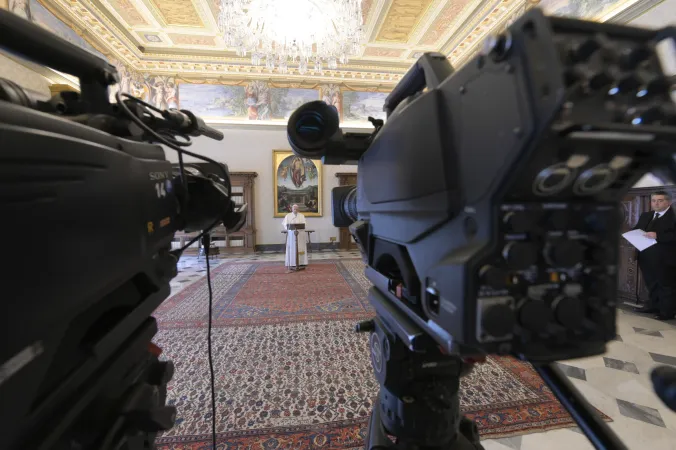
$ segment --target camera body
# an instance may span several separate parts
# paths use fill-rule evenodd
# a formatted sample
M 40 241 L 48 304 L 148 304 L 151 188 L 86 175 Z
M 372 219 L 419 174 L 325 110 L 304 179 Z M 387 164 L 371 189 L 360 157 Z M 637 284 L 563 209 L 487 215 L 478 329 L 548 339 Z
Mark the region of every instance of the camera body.
M 601 354 L 615 334 L 618 241 L 623 218 L 618 205 L 624 194 L 645 173 L 656 168 L 674 173 L 673 149 L 676 143 L 676 113 L 668 86 L 674 74 L 665 73 L 674 59 L 674 30 L 652 31 L 543 16 L 539 10 L 532 10 L 515 22 L 504 34 L 490 39 L 481 54 L 454 73 L 444 54 L 424 54 L 387 98 L 384 107 L 389 119 L 372 134 L 353 138 L 340 132 L 335 111 L 317 101 L 296 110 L 289 123 L 289 142 L 300 156 L 358 164 L 357 186 L 334 189 L 334 226 L 349 226 L 367 264 L 366 274 L 375 286 L 369 294 L 372 303 L 393 305 L 447 352 L 470 356 L 478 354 L 513 354 L 537 363 Z
M 0 232 L 5 238 L 4 250 L 13 260 L 2 272 L 5 288 L 0 326 L 7 337 L 0 346 L 1 449 L 32 448 L 132 449 L 151 448 L 157 433 L 172 428 L 175 421 L 175 407 L 166 405 L 167 384 L 173 376 L 172 361 L 160 360 L 161 350 L 151 342 L 158 329 L 152 313 L 170 294 L 170 281 L 176 274 L 180 251 L 170 250 L 176 230 L 202 231 L 222 222 L 228 230 L 236 231 L 246 219 L 246 205 L 237 207 L 230 197 L 230 179 L 226 165 L 174 167 L 168 160 L 160 143 L 176 142 L 177 137 L 200 136 L 223 140 L 223 134 L 211 128 L 189 111 L 160 110 L 129 96 L 111 105 L 107 88 L 116 82 L 117 72 L 108 63 L 9 12 L 0 9 L 0 46 L 36 62 L 79 77 L 81 92 L 56 95 L 48 102 L 34 101 L 14 82 L 0 79 L 0 204 L 3 216 Z

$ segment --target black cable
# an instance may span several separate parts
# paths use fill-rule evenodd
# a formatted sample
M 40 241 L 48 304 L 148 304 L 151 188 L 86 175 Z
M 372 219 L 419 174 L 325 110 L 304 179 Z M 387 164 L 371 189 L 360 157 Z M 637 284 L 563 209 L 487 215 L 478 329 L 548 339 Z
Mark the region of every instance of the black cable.
M 215 385 L 215 377 L 212 354 L 212 325 L 213 303 L 212 286 L 211 282 L 209 256 L 210 239 L 204 244 L 204 251 L 206 258 L 207 281 L 209 297 L 208 326 L 207 342 L 208 348 L 208 356 L 210 374 L 211 392 L 212 420 L 212 444 L 213 450 L 216 450 L 216 416 Z
M 160 113 L 161 115 L 162 111 L 152 105 L 134 97 L 129 94 L 116 92 L 116 100 L 129 119 L 156 139 L 157 141 L 178 152 L 179 158 L 179 166 L 182 177 L 181 182 L 185 184 L 183 161 L 182 155 L 185 154 L 210 163 L 215 165 L 222 173 L 224 179 L 228 180 L 228 175 L 224 168 L 213 159 L 188 151 L 172 143 L 171 140 L 165 138 L 145 124 L 141 119 L 131 112 L 130 108 L 122 101 L 122 96 L 130 99 Z M 213 360 L 211 339 L 213 294 L 212 290 L 211 281 L 210 269 L 208 257 L 208 250 L 205 250 L 207 257 L 207 280 L 209 296 L 209 308 L 207 342 L 208 350 L 208 358 L 210 369 L 211 378 L 212 410 L 212 440 L 213 450 L 216 450 L 216 418 L 215 395 L 215 378 L 213 368 Z M 214 223 L 186 245 L 180 249 L 179 254 L 207 233 L 219 223 L 222 219 L 217 219 Z
M 212 159 L 186 150 L 175 145 L 145 124 L 141 119 L 131 112 L 129 108 L 122 100 L 122 96 L 128 98 L 132 101 L 139 103 L 152 109 L 161 112 L 161 110 L 129 94 L 121 94 L 119 91 L 116 95 L 116 99 L 119 105 L 131 120 L 145 131 L 157 139 L 161 143 L 178 152 L 179 156 L 186 155 L 208 162 L 216 166 L 222 173 L 224 179 L 228 179 L 228 175 L 224 168 L 219 163 Z M 182 252 L 187 248 L 203 236 L 207 232 L 219 224 L 220 220 L 219 218 L 215 222 L 194 239 L 178 251 Z M 184 173 L 183 158 L 179 157 L 179 167 L 182 174 Z M 186 182 L 183 178 L 182 182 Z

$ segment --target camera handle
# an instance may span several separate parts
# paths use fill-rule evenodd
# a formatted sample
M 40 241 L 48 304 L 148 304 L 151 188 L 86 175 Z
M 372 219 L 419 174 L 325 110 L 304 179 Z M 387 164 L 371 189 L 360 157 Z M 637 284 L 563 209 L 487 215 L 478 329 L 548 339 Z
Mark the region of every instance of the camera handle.
M 6 10 L 0 10 L 0 47 L 8 52 L 36 63 L 78 77 L 80 81 L 81 101 L 88 106 L 88 113 L 111 114 L 111 107 L 108 100 L 108 86 L 115 84 L 119 81 L 119 76 L 115 67 L 103 59 L 83 49 L 78 47 L 35 24 L 28 21 Z
M 431 52 L 423 54 L 409 70 L 386 98 L 384 105 L 384 110 L 388 116 L 394 111 L 401 101 L 420 92 L 426 88 L 433 89 L 437 87 L 454 72 L 453 68 L 445 55 L 437 52 Z

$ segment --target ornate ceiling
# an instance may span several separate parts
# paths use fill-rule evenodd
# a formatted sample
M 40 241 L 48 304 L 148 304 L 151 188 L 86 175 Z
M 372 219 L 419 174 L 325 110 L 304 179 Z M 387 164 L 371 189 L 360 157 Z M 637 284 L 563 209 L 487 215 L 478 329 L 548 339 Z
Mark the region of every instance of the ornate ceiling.
M 217 26 L 219 0 L 39 0 L 44 6 L 74 29 L 89 42 L 104 53 L 118 59 L 136 71 L 180 76 L 185 79 L 205 79 L 252 78 L 313 82 L 325 81 L 379 85 L 383 86 L 395 84 L 420 53 L 426 51 L 441 51 L 448 55 L 454 65 L 460 65 L 475 53 L 483 38 L 493 30 L 498 29 L 531 7 L 540 6 L 552 13 L 582 16 L 597 20 L 627 21 L 660 1 L 649 0 L 363 0 L 362 8 L 367 41 L 361 55 L 335 70 L 325 70 L 322 74 L 311 71 L 302 76 L 294 69 L 283 75 L 250 65 L 249 57 L 239 57 L 224 45 Z

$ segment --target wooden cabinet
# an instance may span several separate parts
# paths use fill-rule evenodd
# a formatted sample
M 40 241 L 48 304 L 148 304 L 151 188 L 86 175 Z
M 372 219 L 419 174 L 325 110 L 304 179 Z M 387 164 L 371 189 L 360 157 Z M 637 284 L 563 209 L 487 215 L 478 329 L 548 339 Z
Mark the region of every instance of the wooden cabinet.
M 339 228 L 339 248 L 342 250 L 357 250 L 357 245 L 353 238 L 350 234 L 348 228 Z M 339 186 L 356 185 L 357 181 L 357 173 L 336 173 L 336 176 L 339 180 Z
M 231 196 L 234 202 L 238 205 L 245 203 L 248 205 L 246 222 L 241 230 L 231 233 L 226 233 L 225 227 L 221 225 L 212 230 L 212 254 L 222 254 L 251 253 L 255 251 L 256 241 L 255 212 L 255 184 L 256 172 L 230 172 L 230 176 L 232 185 Z M 176 232 L 173 247 L 179 248 L 186 244 L 199 233 Z M 200 250 L 197 242 L 185 251 L 186 254 L 197 254 Z
M 618 277 L 618 301 L 634 304 L 646 304 L 648 299 L 648 292 L 638 266 L 636 249 L 624 239 L 620 238 Z M 640 214 L 650 210 L 650 194 L 657 190 L 664 190 L 670 193 L 672 198 L 676 198 L 676 186 L 659 187 L 639 188 L 630 189 L 622 202 L 624 217 L 621 233 L 628 231 L 634 227 L 638 221 Z

